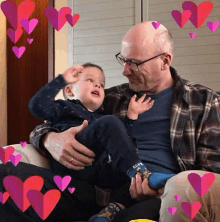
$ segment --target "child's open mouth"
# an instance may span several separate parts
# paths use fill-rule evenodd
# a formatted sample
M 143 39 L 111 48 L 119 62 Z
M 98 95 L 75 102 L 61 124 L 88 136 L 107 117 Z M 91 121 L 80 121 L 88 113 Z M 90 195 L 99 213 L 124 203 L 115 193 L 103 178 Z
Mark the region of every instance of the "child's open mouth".
M 99 92 L 97 91 L 92 91 L 92 94 L 98 96 L 99 96 Z

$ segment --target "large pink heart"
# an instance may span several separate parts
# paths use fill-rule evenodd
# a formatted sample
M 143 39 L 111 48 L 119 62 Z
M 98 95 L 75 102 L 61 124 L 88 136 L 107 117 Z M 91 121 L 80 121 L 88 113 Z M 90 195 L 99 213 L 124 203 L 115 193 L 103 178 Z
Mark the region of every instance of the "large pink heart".
M 34 29 L 38 23 L 38 19 L 32 19 L 29 21 L 26 19 L 22 19 L 20 22 L 22 25 L 25 31 L 29 34 L 31 34 Z
M 20 25 L 20 20 L 23 19 L 29 19 L 29 18 L 33 12 L 35 7 L 35 3 L 29 0 L 22 1 L 18 6 L 13 2 L 9 1 L 5 1 L 1 3 L 1 8 L 2 10 L 9 22 L 15 30 L 22 27 L 21 23 Z
M 8 162 L 9 158 L 9 156 L 13 154 L 14 152 L 14 147 L 10 146 L 6 148 L 5 149 L 1 147 L 0 148 L 0 159 L 4 164 Z
M 190 20 L 195 27 L 198 28 L 201 26 L 212 10 L 213 6 L 213 3 L 209 1 L 205 1 L 201 2 L 198 6 L 193 2 L 189 1 L 185 1 L 184 3 L 183 1 L 182 8 L 185 10 L 190 10 L 192 13 Z
M 184 27 L 184 26 L 189 19 L 192 13 L 190 12 L 192 11 L 186 10 L 182 12 L 182 13 L 177 10 L 173 10 L 171 14 L 172 14 L 172 16 L 176 22 L 181 28 Z
M 197 202 L 193 202 L 195 203 L 191 204 L 187 202 L 182 202 L 181 204 L 182 208 L 184 211 L 188 216 L 191 220 L 193 219 L 198 212 L 201 207 L 201 203 L 199 201 Z
M 71 14 L 71 10 L 72 11 L 70 7 L 62 7 L 59 11 L 59 13 L 55 8 L 51 7 L 47 7 L 46 9 L 45 7 L 45 15 L 50 22 L 53 27 L 58 31 L 64 26 L 67 20 L 66 19 L 66 15 Z

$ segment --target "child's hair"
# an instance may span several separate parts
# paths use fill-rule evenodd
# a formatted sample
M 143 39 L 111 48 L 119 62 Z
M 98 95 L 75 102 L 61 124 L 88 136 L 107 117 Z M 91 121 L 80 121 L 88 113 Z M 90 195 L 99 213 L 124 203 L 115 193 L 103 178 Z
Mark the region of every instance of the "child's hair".
M 98 65 L 91 63 L 86 63 L 82 65 L 84 68 L 93 67 L 98 68 L 103 74 L 104 76 L 104 72 L 102 68 Z M 64 90 L 65 86 L 63 89 L 63 95 L 66 101 L 67 97 L 65 93 Z

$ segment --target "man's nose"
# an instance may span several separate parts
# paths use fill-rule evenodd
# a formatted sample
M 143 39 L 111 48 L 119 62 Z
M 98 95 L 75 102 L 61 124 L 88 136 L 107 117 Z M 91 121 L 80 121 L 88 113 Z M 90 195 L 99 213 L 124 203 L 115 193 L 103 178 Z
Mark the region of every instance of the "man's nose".
M 129 64 L 128 63 L 124 63 L 123 70 L 123 72 L 122 72 L 124 76 L 127 76 L 131 74 L 131 70 Z

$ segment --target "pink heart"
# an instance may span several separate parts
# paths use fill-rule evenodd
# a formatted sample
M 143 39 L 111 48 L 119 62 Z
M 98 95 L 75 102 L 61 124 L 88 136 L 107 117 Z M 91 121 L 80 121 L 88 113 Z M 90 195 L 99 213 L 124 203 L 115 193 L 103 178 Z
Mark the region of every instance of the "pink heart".
M 182 12 L 182 13 L 177 10 L 174 10 L 171 12 L 172 16 L 176 22 L 181 28 L 184 27 L 184 26 L 189 19 L 192 13 L 190 12 L 192 11 L 186 10 Z
M 193 219 L 198 212 L 201 207 L 201 203 L 199 201 L 197 202 L 193 202 L 195 203 L 191 204 L 187 202 L 182 202 L 181 204 L 182 208 L 184 211 L 188 216 L 191 220 Z
M 3 193 L 1 191 L 0 194 L 0 202 L 3 204 L 6 202 L 9 197 L 9 193 L 7 191 Z
M 75 191 L 75 188 L 73 187 L 69 187 L 68 189 L 71 194 Z
M 174 195 L 174 199 L 177 201 L 179 201 L 181 199 L 181 195 Z
M 71 10 L 72 11 L 70 7 L 62 7 L 59 11 L 59 13 L 55 8 L 51 7 L 47 7 L 46 9 L 45 7 L 45 15 L 50 22 L 53 27 L 58 31 L 64 26 L 67 20 L 66 21 L 66 16 L 67 14 L 71 14 Z
M 31 44 L 33 42 L 33 38 L 27 38 L 28 43 Z
M 38 23 L 38 19 L 32 19 L 29 21 L 26 19 L 21 19 L 20 23 L 21 23 L 25 31 L 29 34 L 31 34 L 34 29 Z
M 176 212 L 177 208 L 178 207 L 168 207 L 168 212 L 172 215 Z
M 213 22 L 207 22 L 207 25 L 209 29 L 213 32 L 215 32 L 217 29 L 220 23 L 219 21 L 215 21 Z
M 35 3 L 29 0 L 22 1 L 18 6 L 13 2 L 9 0 L 10 1 L 3 1 L 1 4 L 1 8 L 2 10 L 9 22 L 15 30 L 16 29 L 20 28 L 23 26 L 20 24 L 20 20 L 24 18 L 26 19 L 30 19 L 29 18 L 33 12 L 35 7 Z
M 19 58 L 21 57 L 26 49 L 24 46 L 23 46 L 19 48 L 17 46 L 13 46 L 15 47 L 12 47 L 12 49 L 15 55 Z
M 67 14 L 69 15 L 66 15 L 66 19 L 72 27 L 75 25 L 78 20 L 79 20 L 80 16 L 79 14 L 75 14 L 72 16 L 71 14 Z
M 20 38 L 23 33 L 23 30 L 21 29 L 13 30 L 15 29 L 8 28 L 7 30 L 7 34 L 13 43 L 16 43 Z
M 22 154 L 17 154 L 16 156 L 14 155 L 10 155 L 9 158 L 15 167 L 17 164 L 18 164 L 22 157 Z
M 5 149 L 1 147 L 0 148 L 0 159 L 4 164 L 8 162 L 9 158 L 10 155 L 14 153 L 14 147 L 10 146 L 6 148 Z
M 208 190 L 211 186 L 215 179 L 215 177 L 214 173 L 208 173 L 204 174 L 201 178 L 199 174 L 194 173 L 190 173 L 188 176 L 188 179 L 190 183 L 199 196 L 203 196 Z
M 47 191 L 44 195 L 39 191 L 37 190 L 29 190 L 27 193 L 27 197 L 31 204 L 31 205 L 36 212 L 42 220 L 44 220 L 48 217 L 55 207 L 60 199 L 61 195 L 60 191 L 55 189 Z
M 20 210 L 24 212 L 30 205 L 30 203 L 28 199 L 27 198 L 27 192 L 32 189 L 39 190 L 43 187 L 43 182 L 44 184 L 43 178 L 39 176 L 32 176 L 28 178 L 23 182 L 22 183 L 21 179 L 15 176 L 6 176 L 3 181 L 4 186 L 7 191 L 14 202 L 18 207 Z
M 192 38 L 190 39 L 194 39 L 197 33 L 189 33 L 189 36 Z
M 20 143 L 23 148 L 26 146 L 27 142 L 20 142 Z
M 62 178 L 61 177 L 57 175 L 58 176 L 54 176 L 54 180 L 56 184 L 61 191 L 64 191 L 69 184 L 71 180 L 71 177 L 70 176 L 66 176 Z
M 159 25 L 160 27 L 161 22 L 159 21 L 157 22 L 152 22 L 153 27 L 156 29 L 158 29 Z

